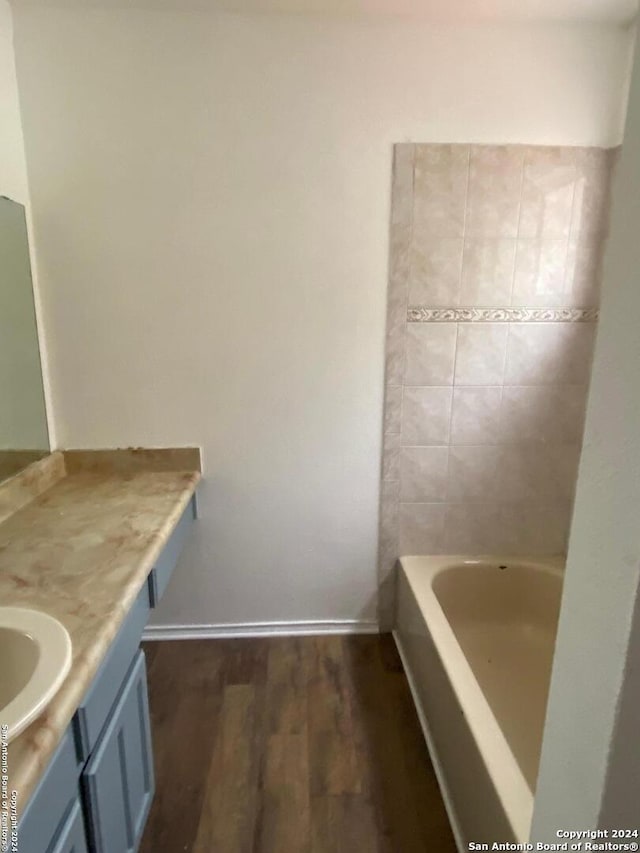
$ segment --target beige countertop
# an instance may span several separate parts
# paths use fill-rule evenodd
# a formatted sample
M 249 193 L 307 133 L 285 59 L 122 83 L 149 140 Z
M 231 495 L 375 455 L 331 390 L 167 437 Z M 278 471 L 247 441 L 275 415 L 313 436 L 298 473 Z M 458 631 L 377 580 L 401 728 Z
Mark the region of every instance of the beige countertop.
M 90 452 L 54 454 L 25 472 L 0 486 L 0 509 L 7 507 L 15 495 L 15 511 L 0 522 L 0 604 L 39 609 L 57 618 L 69 632 L 73 645 L 71 671 L 44 713 L 9 746 L 8 763 L 10 788 L 17 790 L 19 813 L 23 810 L 126 615 L 192 495 L 201 476 L 198 451 L 165 451 L 174 458 L 158 456 L 163 451 L 119 451 L 114 459 L 107 454 L 92 456 Z

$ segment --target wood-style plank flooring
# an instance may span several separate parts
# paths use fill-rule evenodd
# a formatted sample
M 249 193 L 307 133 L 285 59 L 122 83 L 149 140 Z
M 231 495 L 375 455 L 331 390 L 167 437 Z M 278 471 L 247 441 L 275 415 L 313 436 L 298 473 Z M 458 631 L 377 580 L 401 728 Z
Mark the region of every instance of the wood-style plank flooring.
M 158 642 L 146 644 L 156 775 L 156 793 L 140 853 L 422 853 L 455 853 L 455 846 L 408 687 L 392 638 L 386 635 Z

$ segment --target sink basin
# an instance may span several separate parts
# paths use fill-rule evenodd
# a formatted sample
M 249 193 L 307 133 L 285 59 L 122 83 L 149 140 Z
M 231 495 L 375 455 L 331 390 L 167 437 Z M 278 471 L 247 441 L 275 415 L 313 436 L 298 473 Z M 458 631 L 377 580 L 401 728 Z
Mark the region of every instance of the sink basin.
M 59 621 L 48 615 L 38 611 L 14 607 L 0 607 L 0 725 L 8 725 L 8 741 L 12 740 L 40 715 L 60 687 L 69 670 L 71 662 L 71 640 L 67 631 Z

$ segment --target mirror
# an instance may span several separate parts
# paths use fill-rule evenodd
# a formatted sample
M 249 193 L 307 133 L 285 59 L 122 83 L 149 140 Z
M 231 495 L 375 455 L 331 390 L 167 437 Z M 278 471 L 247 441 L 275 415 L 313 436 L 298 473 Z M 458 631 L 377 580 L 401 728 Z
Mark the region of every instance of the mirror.
M 25 211 L 23 206 L 0 195 L 0 481 L 12 476 L 26 466 L 49 452 L 49 444 L 39 346 L 32 284 Z

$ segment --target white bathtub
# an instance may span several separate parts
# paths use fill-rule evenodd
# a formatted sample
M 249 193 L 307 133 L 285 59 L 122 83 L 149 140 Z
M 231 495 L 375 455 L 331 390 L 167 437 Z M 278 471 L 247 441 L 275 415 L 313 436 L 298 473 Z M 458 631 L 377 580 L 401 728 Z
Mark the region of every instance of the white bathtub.
M 395 638 L 403 660 L 459 849 L 468 850 L 469 842 L 528 841 L 562 587 L 562 560 L 554 558 L 525 558 L 429 556 L 400 559 Z

